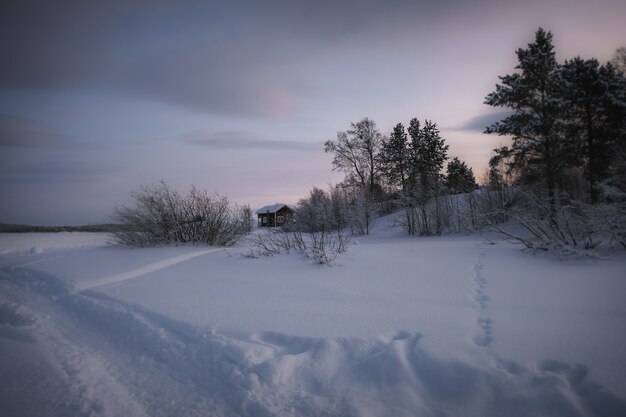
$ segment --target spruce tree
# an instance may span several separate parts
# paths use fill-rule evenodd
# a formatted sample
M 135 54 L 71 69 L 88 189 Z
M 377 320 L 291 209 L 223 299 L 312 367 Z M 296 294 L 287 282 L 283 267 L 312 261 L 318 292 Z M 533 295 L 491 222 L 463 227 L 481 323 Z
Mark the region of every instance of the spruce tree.
M 609 64 L 601 67 L 596 59 L 584 60 L 580 58 L 575 58 L 564 63 L 559 70 L 561 86 L 560 94 L 564 101 L 566 111 L 563 123 L 567 137 L 576 140 L 580 152 L 576 152 L 578 166 L 582 166 L 588 182 L 591 201 L 595 202 L 599 199 L 598 183 L 609 177 L 616 148 L 623 139 L 624 119 L 626 115 L 626 103 L 623 99 L 625 87 L 624 77 Z
M 521 179 L 527 183 L 540 183 L 547 189 L 553 213 L 555 209 L 559 172 L 568 164 L 572 150 L 564 140 L 558 125 L 564 104 L 558 97 L 559 86 L 557 72 L 558 67 L 552 42 L 552 34 L 540 28 L 536 33 L 534 43 L 529 44 L 527 49 L 520 48 L 516 51 L 518 62 L 516 68 L 520 72 L 499 77 L 501 82 L 496 85 L 496 91 L 489 94 L 485 99 L 485 104 L 497 107 L 507 107 L 514 111 L 512 115 L 488 127 L 484 132 L 512 136 L 513 140 L 510 150 L 514 160 L 514 168 L 519 171 Z
M 408 158 L 409 154 L 408 149 L 407 134 L 403 125 L 399 122 L 394 128 L 388 140 L 383 141 L 381 153 L 381 168 L 389 184 L 399 187 L 402 191 L 406 191 L 408 168 L 409 163 Z
M 420 199 L 424 201 L 433 195 L 433 192 L 438 185 L 441 178 L 440 173 L 447 158 L 447 151 L 449 147 L 441 136 L 435 123 L 428 120 L 424 121 L 424 126 L 420 128 L 420 122 L 415 118 L 410 121 L 409 132 L 411 138 L 410 157 L 412 177 L 414 182 L 419 188 Z
M 446 160 L 448 147 L 441 136 L 435 123 L 425 120 L 423 128 L 415 117 L 410 122 L 408 131 L 411 138 L 410 153 L 409 183 L 411 187 L 411 198 L 416 201 L 421 210 L 421 234 L 426 235 L 432 234 L 428 219 L 426 204 L 430 198 L 434 198 L 436 213 L 436 233 L 440 233 L 443 227 L 439 204 L 439 195 L 442 176 L 441 171 Z
M 465 162 L 460 160 L 458 157 L 454 157 L 447 165 L 446 186 L 453 194 L 468 193 L 472 191 L 477 187 L 474 175 L 472 170 Z

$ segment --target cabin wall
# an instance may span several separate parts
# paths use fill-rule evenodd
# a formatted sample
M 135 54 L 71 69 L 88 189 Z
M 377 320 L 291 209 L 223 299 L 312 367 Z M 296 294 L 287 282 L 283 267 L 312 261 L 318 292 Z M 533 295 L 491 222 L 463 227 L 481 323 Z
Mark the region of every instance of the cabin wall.
M 275 213 L 258 213 L 258 227 L 273 227 L 282 226 L 286 224 L 289 218 L 292 218 L 293 214 L 292 210 L 286 207 L 283 207 Z

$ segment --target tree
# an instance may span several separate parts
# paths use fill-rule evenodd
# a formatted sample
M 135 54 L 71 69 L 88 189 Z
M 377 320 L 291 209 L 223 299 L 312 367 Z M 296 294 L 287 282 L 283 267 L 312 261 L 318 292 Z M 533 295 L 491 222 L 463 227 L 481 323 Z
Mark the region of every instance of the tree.
M 493 190 L 499 190 L 505 187 L 509 187 L 513 184 L 512 169 L 513 164 L 510 149 L 504 145 L 503 147 L 497 148 L 493 150 L 493 154 L 488 163 L 489 166 L 488 171 L 488 185 Z
M 410 157 L 411 171 L 411 179 L 419 188 L 419 193 L 423 201 L 431 197 L 439 185 L 441 177 L 440 173 L 447 158 L 447 152 L 449 147 L 441 136 L 436 124 L 428 120 L 424 121 L 424 126 L 420 128 L 420 122 L 415 118 L 410 121 L 409 132 L 411 139 Z
M 464 193 L 468 193 L 474 190 L 477 186 L 472 169 L 466 165 L 467 164 L 458 158 L 454 157 L 447 165 L 446 185 L 451 192 L 455 194 Z
M 357 123 L 351 123 L 351 128 L 345 132 L 339 131 L 335 140 L 328 140 L 325 144 L 325 152 L 333 154 L 333 169 L 346 173 L 346 183 L 356 183 L 361 187 L 368 190 L 371 194 L 374 190 L 380 167 L 378 163 L 380 150 L 382 141 L 382 137 L 380 133 L 377 129 L 374 121 L 366 118 Z
M 614 66 L 617 71 L 622 73 L 622 74 L 626 75 L 626 47 L 619 47 L 615 52 L 610 62 Z
M 428 215 L 426 205 L 429 199 L 434 197 L 436 212 L 436 233 L 440 233 L 442 226 L 438 200 L 442 176 L 441 171 L 447 158 L 447 151 L 449 147 L 441 136 L 435 123 L 425 120 L 423 128 L 417 118 L 413 118 L 410 122 L 408 130 L 411 139 L 409 160 L 410 164 L 409 171 L 410 199 L 416 201 L 421 210 L 421 234 L 432 234 L 428 219 Z
M 381 168 L 389 184 L 400 187 L 400 190 L 405 191 L 407 187 L 407 177 L 409 166 L 409 153 L 406 129 L 400 122 L 394 128 L 388 140 L 383 141 L 381 152 Z
M 345 132 L 339 131 L 335 140 L 330 140 L 325 143 L 325 152 L 333 154 L 333 169 L 345 173 L 344 186 L 355 188 L 353 206 L 358 208 L 359 216 L 364 222 L 363 232 L 368 235 L 370 221 L 374 208 L 374 196 L 379 187 L 377 182 L 380 171 L 380 152 L 383 140 L 382 136 L 377 129 L 374 121 L 364 117 L 359 123 L 351 123 L 351 128 Z
M 513 168 L 522 174 L 520 178 L 528 183 L 542 183 L 544 189 L 547 189 L 550 206 L 555 209 L 559 172 L 568 165 L 574 151 L 572 144 L 563 138 L 558 126 L 563 104 L 558 97 L 559 83 L 557 71 L 558 67 L 552 42 L 552 34 L 540 28 L 536 33 L 534 43 L 529 44 L 527 49 L 520 48 L 516 52 L 518 60 L 517 73 L 500 77 L 501 83 L 496 85 L 496 91 L 489 94 L 485 99 L 485 104 L 498 107 L 508 107 L 514 111 L 512 115 L 486 128 L 485 133 L 504 135 L 511 135 L 513 139 L 510 152 L 514 160 Z
M 598 183 L 608 178 L 610 175 L 616 149 L 623 140 L 624 122 L 626 115 L 626 103 L 623 99 L 626 89 L 623 75 L 617 72 L 611 63 L 601 67 L 596 59 L 583 60 L 579 57 L 565 62 L 558 70 L 561 86 L 559 94 L 563 101 L 565 109 L 563 124 L 566 136 L 576 140 L 580 152 L 576 152 L 576 160 L 572 161 L 583 168 L 587 179 L 591 202 L 596 203 L 599 197 Z
M 309 196 L 300 200 L 295 210 L 295 218 L 298 229 L 302 231 L 313 232 L 335 230 L 340 228 L 340 223 L 333 205 L 332 196 L 327 193 L 323 190 L 313 186 L 309 193 Z

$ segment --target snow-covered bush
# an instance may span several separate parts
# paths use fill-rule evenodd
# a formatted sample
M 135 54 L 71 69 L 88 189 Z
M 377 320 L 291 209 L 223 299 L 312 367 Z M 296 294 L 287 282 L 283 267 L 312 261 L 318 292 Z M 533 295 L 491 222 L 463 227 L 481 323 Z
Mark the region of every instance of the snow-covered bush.
M 597 257 L 596 248 L 603 243 L 611 249 L 618 247 L 626 248 L 626 206 L 622 204 L 590 204 L 574 200 L 565 205 L 555 207 L 531 194 L 524 194 L 521 202 L 507 212 L 507 216 L 510 220 L 505 224 L 492 223 L 487 227 L 505 236 L 508 240 L 522 244 L 531 251 L 547 251 L 563 257 Z
M 317 232 L 303 233 L 299 230 L 289 231 L 283 229 L 275 231 L 269 230 L 263 233 L 251 237 L 249 241 L 253 247 L 249 255 L 250 257 L 269 256 L 277 255 L 283 252 L 287 253 L 294 251 L 301 253 L 321 264 L 330 264 L 336 259 L 339 254 L 347 252 L 348 248 L 351 243 L 350 237 L 338 231 L 332 232 L 323 231 Z
M 232 245 L 251 230 L 251 209 L 247 206 L 240 207 L 230 203 L 227 198 L 219 195 L 209 195 L 206 191 L 193 188 L 187 196 L 182 196 L 163 181 L 155 185 L 141 187 L 139 191 L 132 193 L 135 203 L 134 207 L 121 206 L 114 209 L 114 218 L 122 226 L 113 233 L 120 243 L 132 246 L 148 246 L 172 243 L 188 243 L 227 246 Z
M 308 232 L 316 232 L 324 230 L 328 230 L 339 229 L 343 227 L 343 221 L 345 210 L 342 206 L 342 201 L 339 201 L 338 197 L 319 188 L 313 187 L 310 191 L 308 196 L 300 200 L 295 209 L 294 217 L 298 229 Z

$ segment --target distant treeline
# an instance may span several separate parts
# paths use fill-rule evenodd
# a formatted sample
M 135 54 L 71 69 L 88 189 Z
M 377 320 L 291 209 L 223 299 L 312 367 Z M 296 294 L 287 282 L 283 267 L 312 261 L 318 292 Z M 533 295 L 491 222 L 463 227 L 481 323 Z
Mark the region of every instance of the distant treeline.
M 69 232 L 104 232 L 111 233 L 120 230 L 121 226 L 117 224 L 101 224 L 95 225 L 73 226 L 40 226 L 16 224 L 6 224 L 0 223 L 0 233 L 27 233 L 31 232 L 46 233 Z

